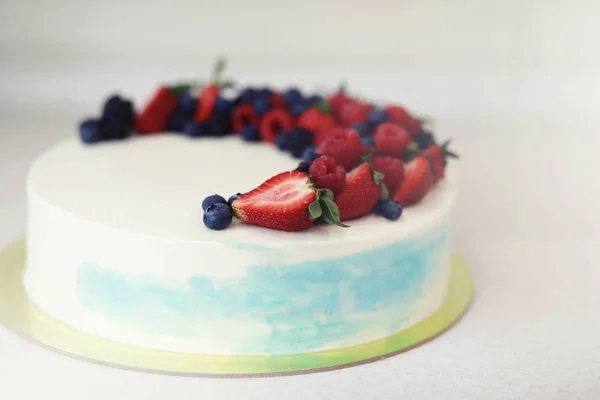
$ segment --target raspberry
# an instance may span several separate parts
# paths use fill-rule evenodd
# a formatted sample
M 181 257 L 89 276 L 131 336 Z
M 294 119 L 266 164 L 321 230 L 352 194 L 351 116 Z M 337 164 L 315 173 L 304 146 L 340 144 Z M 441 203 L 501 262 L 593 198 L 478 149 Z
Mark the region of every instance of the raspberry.
M 260 135 L 263 141 L 270 143 L 275 143 L 276 141 L 277 134 L 282 131 L 286 132 L 292 129 L 295 123 L 293 116 L 283 109 L 273 109 L 265 114 L 260 124 Z
M 410 141 L 410 136 L 406 130 L 399 126 L 393 123 L 383 123 L 377 127 L 374 137 L 375 147 L 377 151 L 392 156 L 399 157 Z
M 348 128 L 336 128 L 330 132 L 328 136 L 322 141 L 318 148 L 318 153 L 332 157 L 347 170 L 352 169 L 359 161 L 363 155 L 363 146 L 359 135 L 355 130 Z
M 400 159 L 392 157 L 377 155 L 378 154 L 372 156 L 372 165 L 375 170 L 384 174 L 384 183 L 389 190 L 392 191 L 401 183 L 404 177 L 404 167 L 403 163 Z
M 420 123 L 407 111 L 403 107 L 394 105 L 389 105 L 385 107 L 385 111 L 387 112 L 389 120 L 390 121 L 399 125 L 406 129 L 411 136 L 413 136 L 419 133 L 421 129 Z
M 259 119 L 253 108 L 250 104 L 241 104 L 234 109 L 232 116 L 232 123 L 234 132 L 241 132 L 245 127 L 250 126 L 258 126 L 259 122 Z
M 312 182 L 318 187 L 331 189 L 335 195 L 342 190 L 345 184 L 346 172 L 342 166 L 337 164 L 333 158 L 328 156 L 321 156 L 314 161 L 310 167 L 309 171 Z
M 344 125 L 349 126 L 358 123 L 362 123 L 367 122 L 370 113 L 372 109 L 372 105 L 370 104 L 358 101 L 349 101 L 344 103 L 340 111 L 340 117 L 341 121 Z

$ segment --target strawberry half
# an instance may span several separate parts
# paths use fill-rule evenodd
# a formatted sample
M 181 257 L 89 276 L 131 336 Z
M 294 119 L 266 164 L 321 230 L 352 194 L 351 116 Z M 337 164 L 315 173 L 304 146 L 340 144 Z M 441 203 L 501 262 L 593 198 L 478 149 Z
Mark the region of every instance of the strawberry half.
M 434 181 L 434 177 L 432 171 L 432 167 L 429 160 L 424 156 L 418 156 L 405 166 L 405 171 L 404 178 L 400 185 L 393 194 L 392 199 L 404 206 L 408 206 L 416 203 L 423 199 L 428 192 L 432 188 Z
M 440 145 L 434 145 L 425 150 L 424 155 L 428 157 L 431 161 L 433 169 L 434 177 L 436 182 L 444 178 L 445 174 L 445 170 L 447 163 L 447 158 L 459 158 L 458 155 L 452 152 L 448 148 L 451 141 L 450 139 Z
M 241 196 L 232 202 L 232 207 L 234 215 L 243 222 L 267 228 L 285 231 L 298 231 L 308 228 L 313 222 L 310 217 L 309 205 L 316 200 L 317 195 L 315 190 L 310 182 L 306 173 L 297 171 L 289 171 L 277 175 L 267 180 L 257 188 Z
M 348 220 L 360 217 L 366 215 L 374 208 L 381 196 L 381 187 L 375 183 L 370 165 L 367 163 L 362 163 L 346 175 L 346 182 L 344 188 L 333 198 L 338 208 L 340 216 L 340 220 Z

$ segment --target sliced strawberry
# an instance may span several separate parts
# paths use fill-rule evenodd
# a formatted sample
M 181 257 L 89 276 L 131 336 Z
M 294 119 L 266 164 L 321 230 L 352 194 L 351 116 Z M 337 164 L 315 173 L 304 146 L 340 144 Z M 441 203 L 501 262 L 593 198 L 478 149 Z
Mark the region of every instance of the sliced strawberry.
M 406 129 L 411 136 L 418 134 L 421 130 L 421 125 L 407 110 L 400 106 L 394 105 L 389 105 L 384 108 L 388 115 L 389 121 L 399 125 Z
M 216 84 L 212 84 L 205 87 L 201 92 L 198 101 L 198 107 L 194 116 L 194 120 L 198 122 L 204 122 L 209 119 L 213 112 L 220 90 Z
M 161 132 L 165 130 L 167 122 L 177 107 L 178 99 L 176 95 L 171 88 L 164 86 L 160 86 L 152 97 L 139 114 L 136 119 L 136 130 L 142 134 L 152 134 Z
M 374 154 L 371 160 L 372 165 L 375 170 L 384 174 L 384 183 L 389 191 L 393 192 L 396 187 L 401 183 L 404 178 L 404 165 L 401 159 Z
M 316 192 L 310 183 L 306 173 L 297 171 L 289 171 L 277 175 L 267 180 L 257 188 L 241 196 L 232 202 L 232 208 L 235 216 L 243 222 L 267 228 L 288 231 L 298 231 L 309 227 L 314 222 L 310 219 L 309 206 L 316 198 Z
M 370 113 L 372 109 L 372 105 L 361 101 L 354 100 L 344 103 L 340 111 L 340 120 L 344 125 L 349 126 L 353 125 L 353 124 L 366 122 Z
M 346 183 L 343 189 L 333 198 L 338 207 L 340 216 L 340 220 L 348 220 L 360 217 L 366 215 L 374 208 L 381 196 L 381 187 L 375 183 L 370 165 L 364 162 L 346 175 Z
M 295 125 L 294 117 L 288 112 L 282 109 L 272 109 L 266 113 L 262 119 L 260 125 L 260 135 L 263 141 L 270 143 L 275 143 L 278 133 L 291 130 Z
M 403 206 L 408 206 L 416 203 L 423 199 L 433 185 L 434 179 L 430 162 L 425 156 L 418 156 L 406 165 L 404 179 L 400 185 L 395 191 L 392 198 Z

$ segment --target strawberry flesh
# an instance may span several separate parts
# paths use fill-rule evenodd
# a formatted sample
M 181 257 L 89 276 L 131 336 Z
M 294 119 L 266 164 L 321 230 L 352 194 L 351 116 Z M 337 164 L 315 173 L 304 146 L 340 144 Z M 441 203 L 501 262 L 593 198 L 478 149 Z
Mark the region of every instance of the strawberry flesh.
M 400 185 L 395 191 L 392 198 L 403 206 L 410 206 L 422 200 L 432 187 L 434 182 L 434 178 L 429 160 L 423 156 L 418 156 L 405 167 L 405 174 L 404 179 Z
M 374 181 L 371 169 L 368 163 L 363 163 L 346 175 L 346 183 L 343 189 L 334 197 L 334 201 L 338 207 L 340 215 L 340 220 L 349 220 L 361 217 L 367 214 L 374 208 L 381 196 L 381 188 Z

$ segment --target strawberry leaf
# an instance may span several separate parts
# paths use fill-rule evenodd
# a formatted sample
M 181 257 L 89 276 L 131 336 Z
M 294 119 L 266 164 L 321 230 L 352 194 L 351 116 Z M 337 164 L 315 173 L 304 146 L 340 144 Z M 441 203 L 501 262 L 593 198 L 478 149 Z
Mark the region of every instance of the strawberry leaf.
M 328 101 L 324 100 L 317 106 L 317 109 L 323 113 L 324 114 L 331 114 L 331 107 Z
M 233 88 L 235 87 L 235 83 L 231 80 L 226 80 L 219 84 L 221 89 L 226 89 Z
M 333 200 L 334 196 L 333 192 L 328 189 L 323 189 L 318 191 L 317 195 L 321 210 L 321 219 L 326 222 L 332 224 L 342 227 L 349 227 L 340 222 L 340 217 L 339 210 L 337 206 Z M 309 208 L 310 211 L 310 205 Z
M 382 182 L 380 186 L 381 186 L 381 198 L 382 200 L 386 200 L 389 199 L 389 191 L 386 185 Z
M 321 201 L 317 198 L 316 200 L 312 202 L 309 206 L 309 210 L 310 220 L 314 220 L 322 216 L 322 208 L 320 202 Z
M 373 169 L 372 168 L 373 176 L 373 177 L 375 184 L 379 185 L 382 180 L 384 179 L 385 175 L 382 173 Z

